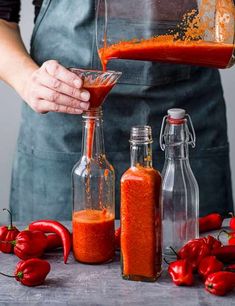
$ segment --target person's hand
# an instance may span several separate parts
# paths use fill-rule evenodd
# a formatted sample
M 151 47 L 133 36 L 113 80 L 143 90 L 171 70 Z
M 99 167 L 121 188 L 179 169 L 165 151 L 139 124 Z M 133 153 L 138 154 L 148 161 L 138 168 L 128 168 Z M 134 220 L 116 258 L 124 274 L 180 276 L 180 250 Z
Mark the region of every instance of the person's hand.
M 33 71 L 25 84 L 23 97 L 30 107 L 35 111 L 39 113 L 58 112 L 72 114 L 80 114 L 89 108 L 89 103 L 90 95 L 88 91 L 82 88 L 82 80 L 75 74 L 64 67 L 54 60 L 48 60 L 41 67 Z

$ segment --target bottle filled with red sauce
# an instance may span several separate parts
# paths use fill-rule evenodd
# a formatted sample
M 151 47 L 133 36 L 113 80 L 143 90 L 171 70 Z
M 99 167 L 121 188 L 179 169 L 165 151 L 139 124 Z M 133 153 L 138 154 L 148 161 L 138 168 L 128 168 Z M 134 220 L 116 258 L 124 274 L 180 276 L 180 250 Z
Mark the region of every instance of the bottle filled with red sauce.
M 73 231 L 73 251 L 75 259 L 83 263 L 96 264 L 107 262 L 112 260 L 114 256 L 114 240 L 115 200 L 114 194 L 115 186 L 115 176 L 114 169 L 107 159 L 105 154 L 103 134 L 102 112 L 100 108 L 83 113 L 83 129 L 82 152 L 81 158 L 74 167 L 72 173 L 73 207 L 72 223 Z M 92 122 L 93 129 L 92 142 L 90 138 L 90 127 Z M 92 144 L 90 148 L 87 144 Z
M 137 126 L 132 128 L 130 141 L 131 145 L 131 166 L 122 176 L 121 183 L 121 255 L 122 275 L 124 279 L 138 281 L 154 281 L 159 277 L 161 272 L 162 246 L 162 234 L 161 217 L 162 213 L 161 198 L 161 177 L 158 171 L 152 167 L 152 134 L 150 126 Z

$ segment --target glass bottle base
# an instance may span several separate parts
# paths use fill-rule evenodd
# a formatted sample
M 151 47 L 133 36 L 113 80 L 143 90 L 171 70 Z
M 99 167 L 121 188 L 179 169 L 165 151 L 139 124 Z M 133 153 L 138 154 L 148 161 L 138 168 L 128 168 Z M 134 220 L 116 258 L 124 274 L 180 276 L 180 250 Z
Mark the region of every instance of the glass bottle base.
M 106 259 L 108 260 L 96 261 L 86 261 L 82 260 L 84 261 L 77 259 L 74 255 L 75 260 L 80 263 L 82 264 L 93 265 L 99 265 L 106 264 L 110 263 L 114 261 L 114 258 Z
M 126 280 L 134 281 L 149 282 L 154 282 L 160 277 L 161 273 L 161 271 L 156 274 L 156 275 L 152 277 L 148 277 L 139 275 L 130 275 L 122 274 L 122 278 Z

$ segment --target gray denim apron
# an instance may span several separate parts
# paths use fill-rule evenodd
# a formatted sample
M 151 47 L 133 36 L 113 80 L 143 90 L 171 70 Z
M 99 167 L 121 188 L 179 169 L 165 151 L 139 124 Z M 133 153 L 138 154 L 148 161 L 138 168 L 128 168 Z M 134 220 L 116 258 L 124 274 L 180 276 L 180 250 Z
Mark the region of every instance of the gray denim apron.
M 154 146 L 154 166 L 161 171 L 164 161 L 164 154 L 160 151 L 158 141 L 161 121 L 167 110 L 173 107 L 185 108 L 192 118 L 197 136 L 197 146 L 195 150 L 190 152 L 191 164 L 200 188 L 200 215 L 216 211 L 224 214 L 233 208 L 232 200 L 228 142 L 224 100 L 218 71 L 213 69 L 193 67 L 185 65 L 175 65 L 136 61 L 126 61 L 120 60 L 109 64 L 108 69 L 123 71 L 123 76 L 106 101 L 104 107 L 104 125 L 105 143 L 108 160 L 113 164 L 116 170 L 116 217 L 119 217 L 119 183 L 121 174 L 129 167 L 129 133 L 131 126 L 141 124 L 148 124 L 152 126 L 155 139 Z M 22 118 L 12 175 L 12 179 L 10 205 L 14 215 L 14 219 L 23 221 L 40 218 L 52 218 L 60 220 L 71 219 L 72 200 L 71 195 L 71 169 L 80 157 L 81 151 L 81 116 L 56 113 L 38 114 L 23 102 L 22 109 Z M 31 43 L 31 55 L 40 66 L 45 60 L 56 59 L 65 67 L 100 68 L 95 45 L 95 0 L 44 0 L 40 13 L 36 21 Z

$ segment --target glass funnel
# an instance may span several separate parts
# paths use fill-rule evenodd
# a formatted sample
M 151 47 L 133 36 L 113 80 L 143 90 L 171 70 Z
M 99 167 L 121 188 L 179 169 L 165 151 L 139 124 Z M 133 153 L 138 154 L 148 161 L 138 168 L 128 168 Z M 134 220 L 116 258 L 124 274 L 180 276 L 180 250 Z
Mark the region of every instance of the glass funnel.
M 69 70 L 79 76 L 83 81 L 83 87 L 90 92 L 90 106 L 89 110 L 93 110 L 101 106 L 105 100 L 106 97 L 111 90 L 117 82 L 120 77 L 122 73 L 121 72 L 111 71 L 87 70 L 83 69 L 71 68 Z M 93 145 L 94 131 L 94 124 L 95 124 L 94 120 L 88 120 L 88 127 L 86 143 L 87 147 L 87 151 L 86 153 L 88 158 L 91 158 Z
M 90 97 L 90 109 L 93 109 L 101 106 L 103 103 L 106 97 L 111 90 L 114 86 L 121 75 L 121 72 L 111 71 L 88 70 L 75 68 L 69 68 L 70 72 L 71 71 L 80 77 L 83 81 L 83 87 L 89 91 L 91 96 Z
M 112 260 L 114 253 L 114 231 L 115 209 L 115 174 L 114 169 L 107 159 L 105 153 L 103 133 L 103 122 L 101 105 L 105 97 L 114 85 L 121 74 L 117 72 L 109 72 L 105 73 L 96 71 L 85 71 L 76 69 L 76 73 L 83 78 L 83 86 L 89 90 L 91 94 L 91 104 L 99 107 L 93 108 L 83 113 L 82 153 L 80 159 L 73 168 L 72 175 L 73 207 L 73 214 L 72 218 L 73 228 L 73 249 L 75 258 L 80 262 L 96 264 Z
M 170 0 L 166 2 L 165 0 L 137 0 L 133 1 L 119 0 L 99 0 L 98 3 L 96 23 L 97 25 L 97 44 L 99 53 L 104 69 L 110 59 L 125 59 L 142 60 L 190 64 L 222 68 L 231 67 L 234 63 L 234 37 L 235 31 L 234 23 L 235 9 L 233 0 Z

